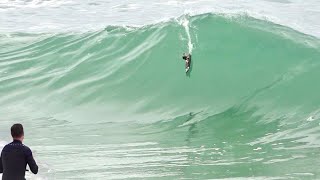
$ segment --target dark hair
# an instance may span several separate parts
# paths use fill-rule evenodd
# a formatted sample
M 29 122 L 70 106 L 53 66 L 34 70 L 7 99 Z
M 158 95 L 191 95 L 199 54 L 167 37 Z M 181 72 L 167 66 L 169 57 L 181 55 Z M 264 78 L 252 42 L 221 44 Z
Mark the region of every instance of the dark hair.
M 11 128 L 11 134 L 13 138 L 19 138 L 23 136 L 24 134 L 24 130 L 22 124 L 14 124 Z

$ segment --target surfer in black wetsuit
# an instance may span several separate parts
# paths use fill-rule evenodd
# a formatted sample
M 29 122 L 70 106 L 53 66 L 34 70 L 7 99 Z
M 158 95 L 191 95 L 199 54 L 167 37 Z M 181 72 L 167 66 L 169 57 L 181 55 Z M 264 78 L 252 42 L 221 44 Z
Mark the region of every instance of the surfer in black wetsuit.
M 29 147 L 25 146 L 22 142 L 24 138 L 24 133 L 23 126 L 20 124 L 14 124 L 11 128 L 11 134 L 13 138 L 13 142 L 10 143 L 6 145 L 3 149 L 1 153 L 0 162 L 0 173 L 3 173 L 2 180 L 25 180 L 25 176 L 26 166 L 28 164 L 30 169 L 32 173 L 37 174 L 38 172 L 38 167 L 33 157 L 32 152 Z
M 187 53 L 184 53 L 182 57 L 185 61 L 185 68 L 187 74 L 189 70 L 191 65 L 191 55 Z

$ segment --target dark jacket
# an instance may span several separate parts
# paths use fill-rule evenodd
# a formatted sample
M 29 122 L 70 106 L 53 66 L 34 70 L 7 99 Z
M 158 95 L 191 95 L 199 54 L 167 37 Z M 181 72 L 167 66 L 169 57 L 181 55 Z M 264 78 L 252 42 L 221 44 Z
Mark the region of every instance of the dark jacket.
M 32 152 L 29 147 L 26 146 L 22 144 L 22 142 L 18 140 L 14 140 L 13 142 L 6 145 L 3 149 L 1 153 L 0 162 L 0 173 L 3 173 L 2 180 L 25 180 L 25 176 L 26 166 L 28 164 L 32 173 L 37 174 L 38 172 L 38 167 L 33 157 Z

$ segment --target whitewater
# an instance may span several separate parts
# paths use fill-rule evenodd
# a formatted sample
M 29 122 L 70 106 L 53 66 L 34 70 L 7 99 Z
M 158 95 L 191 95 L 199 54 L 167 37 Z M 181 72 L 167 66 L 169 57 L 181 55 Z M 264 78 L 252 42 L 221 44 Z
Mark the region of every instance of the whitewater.
M 123 0 L 115 1 L 32 0 L 28 1 L 0 1 L 0 149 L 11 140 L 9 131 L 12 124 L 19 122 L 25 126 L 25 144 L 31 147 L 40 169 L 38 176 L 27 173 L 27 179 L 315 179 L 319 179 L 320 115 L 319 80 L 320 56 L 319 31 L 320 5 L 319 1 L 281 0 L 255 1 L 210 1 L 204 0 L 192 1 L 161 1 Z M 189 76 L 185 75 L 184 62 L 181 57 L 184 52 L 190 52 L 193 58 Z

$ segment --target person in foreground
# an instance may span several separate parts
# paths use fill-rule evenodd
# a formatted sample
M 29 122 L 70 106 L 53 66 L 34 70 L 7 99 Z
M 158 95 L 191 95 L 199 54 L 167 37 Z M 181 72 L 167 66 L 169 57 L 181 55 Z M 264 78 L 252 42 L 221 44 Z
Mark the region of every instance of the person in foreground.
M 26 166 L 28 164 L 30 169 L 32 173 L 37 174 L 38 172 L 38 167 L 33 157 L 32 152 L 29 147 L 28 147 L 23 144 L 22 143 L 24 139 L 24 133 L 23 126 L 20 124 L 14 124 L 11 128 L 11 133 L 13 140 L 14 141 L 6 145 L 3 149 L 1 153 L 0 162 L 0 173 L 3 173 L 2 180 L 25 180 L 25 176 Z

